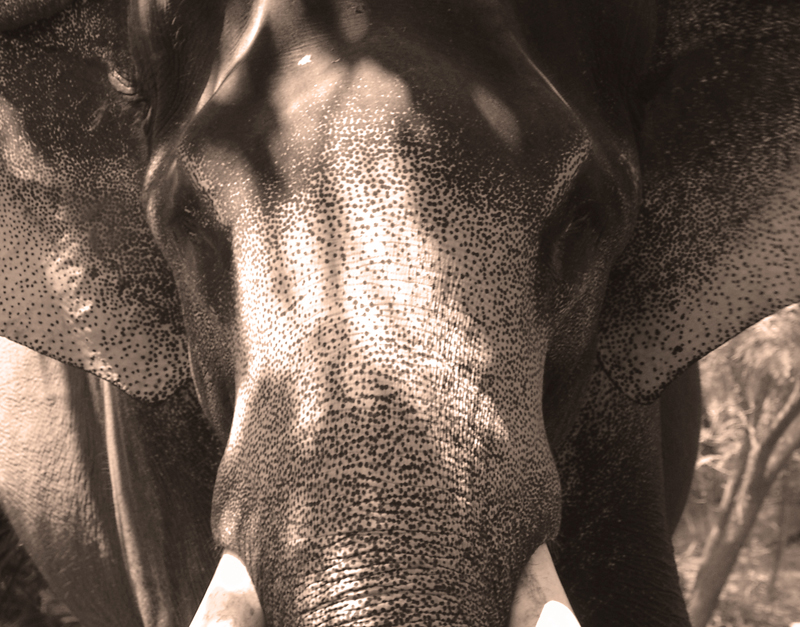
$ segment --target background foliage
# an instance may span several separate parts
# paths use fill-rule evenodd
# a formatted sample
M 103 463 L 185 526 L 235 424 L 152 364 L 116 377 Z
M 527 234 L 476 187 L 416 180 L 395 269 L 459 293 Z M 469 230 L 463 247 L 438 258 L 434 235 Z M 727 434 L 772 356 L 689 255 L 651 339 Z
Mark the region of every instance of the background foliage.
M 706 587 L 707 597 L 717 597 L 709 580 L 720 579 L 724 585 L 716 611 L 706 624 L 704 614 L 696 608 L 692 616 L 694 625 L 788 627 L 800 619 L 800 453 L 800 306 L 793 305 L 760 322 L 700 361 L 705 411 L 700 448 L 691 496 L 674 541 L 685 590 L 691 613 L 693 600 L 699 606 L 700 588 Z M 705 570 L 705 582 L 695 578 Z M 725 565 L 726 557 L 732 557 L 730 568 Z

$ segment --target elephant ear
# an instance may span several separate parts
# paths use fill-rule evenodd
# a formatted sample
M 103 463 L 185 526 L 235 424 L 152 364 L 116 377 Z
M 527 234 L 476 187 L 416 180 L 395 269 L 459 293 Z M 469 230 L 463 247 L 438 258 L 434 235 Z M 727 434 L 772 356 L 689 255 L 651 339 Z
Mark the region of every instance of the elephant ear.
M 131 394 L 147 400 L 165 399 L 190 376 L 178 300 L 171 275 L 151 236 L 138 200 L 147 152 L 135 113 L 108 81 L 110 68 L 127 73 L 125 0 L 78 2 L 50 20 L 40 21 L 20 29 L 0 33 L 0 301 L 0 335 L 113 382 Z M 43 3 L 35 0 L 30 15 L 38 12 Z
M 682 369 L 760 319 L 800 299 L 800 3 L 791 1 L 766 3 L 729 0 L 702 3 L 682 0 L 670 3 L 661 43 L 645 87 L 648 92 L 641 141 L 644 206 L 633 240 L 612 272 L 601 322 L 599 349 L 601 362 L 613 381 L 630 397 L 643 402 L 652 400 Z

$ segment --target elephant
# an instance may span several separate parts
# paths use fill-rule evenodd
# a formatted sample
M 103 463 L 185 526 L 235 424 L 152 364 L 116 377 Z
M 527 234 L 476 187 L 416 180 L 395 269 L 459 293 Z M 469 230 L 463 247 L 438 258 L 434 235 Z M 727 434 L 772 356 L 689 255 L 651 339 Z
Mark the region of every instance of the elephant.
M 7 338 L 0 419 L 0 505 L 49 582 L 85 627 L 96 625 L 408 625 L 604 625 L 688 625 L 669 537 L 688 492 L 698 429 L 696 360 L 757 320 L 799 299 L 800 7 L 789 1 L 584 0 L 13 0 L 0 7 L 0 335 Z
M 195 612 L 220 556 L 215 551 L 209 520 L 214 477 L 223 449 L 203 417 L 190 383 L 161 403 L 148 403 L 134 399 L 111 384 L 77 368 L 56 361 L 7 340 L 0 340 L 0 450 L 4 452 L 0 468 L 0 499 L 26 549 L 49 584 L 83 625 L 179 625 Z

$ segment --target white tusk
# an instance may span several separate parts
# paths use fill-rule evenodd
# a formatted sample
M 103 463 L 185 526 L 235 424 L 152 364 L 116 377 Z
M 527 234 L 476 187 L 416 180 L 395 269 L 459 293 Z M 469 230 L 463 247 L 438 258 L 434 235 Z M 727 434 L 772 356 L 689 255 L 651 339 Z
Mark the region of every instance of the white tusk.
M 234 554 L 226 551 L 223 555 L 190 627 L 265 627 L 265 619 L 252 581 L 243 562 Z
M 547 546 L 544 544 L 535 551 L 525 568 L 517 587 L 512 609 L 509 627 L 580 627 L 573 613 L 565 592 L 558 577 Z
M 265 627 L 264 615 L 251 579 L 242 561 L 234 553 L 226 552 L 223 555 L 190 627 Z M 546 545 L 541 545 L 529 560 L 518 585 L 514 601 L 509 627 L 580 627 L 570 608 L 569 602 L 558 578 Z
M 550 600 L 544 605 L 542 612 L 536 624 L 536 627 L 580 627 L 578 622 L 571 609 L 565 605 L 555 600 Z

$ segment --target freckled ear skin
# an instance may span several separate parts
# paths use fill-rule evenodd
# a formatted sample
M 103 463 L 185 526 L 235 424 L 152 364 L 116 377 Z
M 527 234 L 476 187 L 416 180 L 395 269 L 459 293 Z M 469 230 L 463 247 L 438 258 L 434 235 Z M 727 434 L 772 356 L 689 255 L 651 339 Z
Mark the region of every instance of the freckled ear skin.
M 605 302 L 599 346 L 602 365 L 625 394 L 640 401 L 653 400 L 675 374 L 761 318 L 800 298 L 800 85 L 800 4 L 789 1 L 764 4 L 739 0 L 712 3 L 670 2 L 658 49 L 643 94 L 647 101 L 641 138 L 644 207 L 632 241 L 613 271 Z
M 110 67 L 129 74 L 126 29 L 126 1 L 114 1 L 77 3 L 56 17 L 17 30 L 0 33 L 0 310 L 0 335 L 109 380 L 136 397 L 157 401 L 169 397 L 189 376 L 181 318 L 173 280 L 147 226 L 139 201 L 145 160 L 145 145 L 134 114 L 107 80 Z M 13 2 L 0 11 L 0 18 L 16 12 Z
M 559 536 L 550 547 L 559 574 L 581 625 L 689 625 L 669 539 L 680 514 L 691 474 L 699 425 L 697 372 L 680 375 L 659 402 L 638 404 L 656 399 L 677 373 L 763 316 L 800 299 L 800 40 L 800 6 L 794 2 L 760 3 L 737 0 L 709 3 L 681 0 L 665 3 L 659 47 L 642 96 L 647 98 L 640 137 L 644 205 L 633 240 L 614 267 L 606 294 L 599 339 L 599 360 L 574 429 L 555 455 L 562 485 L 562 522 Z

